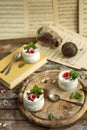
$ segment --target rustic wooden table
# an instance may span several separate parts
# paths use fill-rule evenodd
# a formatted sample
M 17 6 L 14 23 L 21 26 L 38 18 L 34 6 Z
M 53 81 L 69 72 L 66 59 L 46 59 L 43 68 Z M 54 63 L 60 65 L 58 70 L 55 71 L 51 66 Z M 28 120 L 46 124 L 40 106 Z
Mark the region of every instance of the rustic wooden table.
M 18 108 L 17 103 L 17 92 L 22 86 L 24 81 L 14 89 L 12 90 L 10 90 L 4 86 L 5 85 L 0 84 L 0 130 L 53 130 L 52 128 L 46 128 L 38 126 L 27 120 L 21 113 Z M 62 128 L 56 128 L 55 130 L 87 130 L 87 111 L 83 116 L 83 117 L 73 124 L 69 126 L 66 126 Z M 33 73 L 33 75 L 42 71 L 46 70 L 50 70 L 58 68 L 60 68 L 60 65 L 56 63 L 50 62 L 49 60 L 49 62 L 37 71 L 38 72 Z M 79 71 L 83 77 L 84 78 L 87 80 L 87 71 Z M 1 55 L 0 54 L 0 59 L 5 56 L 6 56 L 5 53 Z M 64 68 L 68 68 L 62 65 L 61 67 Z

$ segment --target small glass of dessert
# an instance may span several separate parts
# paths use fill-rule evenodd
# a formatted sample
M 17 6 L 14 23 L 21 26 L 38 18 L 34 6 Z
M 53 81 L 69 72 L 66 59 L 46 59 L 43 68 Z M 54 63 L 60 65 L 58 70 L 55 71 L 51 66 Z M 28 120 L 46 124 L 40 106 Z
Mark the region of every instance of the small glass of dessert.
M 35 86 L 30 90 L 26 90 L 23 95 L 23 101 L 25 109 L 27 109 L 29 111 L 34 111 L 32 112 L 37 111 L 38 111 L 42 109 L 44 105 L 44 93 L 43 89 L 39 88 L 37 85 L 33 85 Z
M 60 88 L 65 91 L 69 91 L 75 89 L 78 85 L 78 81 L 79 73 L 78 73 L 74 70 L 63 70 L 65 71 L 61 71 L 58 76 L 58 84 L 59 88 Z
M 30 43 L 23 48 L 22 52 L 22 56 L 25 62 L 29 63 L 33 63 L 39 60 L 40 58 L 40 54 L 39 50 L 36 46 L 35 43 L 32 42 Z

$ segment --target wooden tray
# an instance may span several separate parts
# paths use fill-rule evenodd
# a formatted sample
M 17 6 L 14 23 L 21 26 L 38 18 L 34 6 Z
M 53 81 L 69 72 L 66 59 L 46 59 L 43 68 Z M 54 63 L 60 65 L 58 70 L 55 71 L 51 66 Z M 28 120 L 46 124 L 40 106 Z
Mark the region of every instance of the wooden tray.
M 78 87 L 75 90 L 67 92 L 63 91 L 60 89 L 58 87 L 57 79 L 59 71 L 57 70 L 51 70 L 53 71 L 48 71 L 42 72 L 38 74 L 36 74 L 28 84 L 26 87 L 22 87 L 22 90 L 18 97 L 18 106 L 20 110 L 24 115 L 26 117 L 31 121 L 41 126 L 54 128 L 63 126 L 68 125 L 76 121 L 85 113 L 87 109 L 87 104 L 86 106 L 87 100 L 86 93 L 81 90 L 82 86 L 79 81 Z M 24 108 L 22 99 L 23 95 L 23 92 L 31 88 L 35 85 L 35 84 L 42 88 L 48 89 L 52 92 L 56 93 L 57 94 L 61 96 L 59 97 L 66 99 L 66 100 L 70 100 L 75 102 L 79 102 L 83 103 L 83 105 L 82 107 L 71 104 L 61 100 L 56 102 L 55 103 L 50 101 L 46 96 L 45 99 L 45 103 L 44 108 L 40 111 L 36 112 L 32 112 L 28 111 Z M 83 98 L 81 100 L 77 99 L 70 99 L 70 96 L 73 91 L 78 91 L 83 94 Z M 51 120 L 48 118 L 50 113 L 53 113 L 55 117 L 55 119 L 53 120 Z M 44 83 L 41 81 L 45 78 L 49 78 L 51 79 Z M 53 81 L 56 80 L 56 81 L 54 84 Z

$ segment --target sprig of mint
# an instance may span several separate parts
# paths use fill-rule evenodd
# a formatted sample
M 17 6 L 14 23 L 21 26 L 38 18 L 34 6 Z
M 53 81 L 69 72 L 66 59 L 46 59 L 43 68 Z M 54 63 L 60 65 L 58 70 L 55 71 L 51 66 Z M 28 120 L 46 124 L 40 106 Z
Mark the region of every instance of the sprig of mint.
M 70 97 L 71 98 L 77 99 L 81 99 L 83 96 L 81 93 L 77 92 L 73 92 Z
M 25 47 L 23 48 L 28 50 L 32 48 L 35 49 L 37 48 L 35 44 L 36 43 L 31 42 L 25 46 Z
M 53 120 L 55 117 L 53 113 L 50 113 L 48 117 L 49 117 L 50 120 Z
M 74 70 L 71 70 L 70 73 L 71 79 L 74 80 L 79 77 L 80 77 L 79 73 Z
M 57 70 L 61 70 L 63 68 L 61 66 L 57 66 Z
M 35 94 L 38 99 L 39 97 L 42 93 L 42 89 L 40 88 L 36 85 L 35 86 L 34 84 L 33 89 L 30 90 L 30 94 L 31 93 Z

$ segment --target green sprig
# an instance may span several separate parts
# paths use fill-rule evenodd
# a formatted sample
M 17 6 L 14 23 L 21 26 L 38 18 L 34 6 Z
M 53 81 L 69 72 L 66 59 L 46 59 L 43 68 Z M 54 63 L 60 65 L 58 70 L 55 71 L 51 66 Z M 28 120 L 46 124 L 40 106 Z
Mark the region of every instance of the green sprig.
M 61 66 L 57 66 L 57 70 L 61 70 L 63 68 Z
M 50 120 L 53 120 L 55 117 L 53 113 L 50 113 L 48 116 Z
M 25 46 L 24 49 L 28 50 L 32 48 L 35 49 L 37 48 L 35 44 L 36 43 L 31 42 Z
M 38 99 L 39 97 L 42 93 L 42 89 L 40 88 L 36 85 L 34 85 L 33 89 L 30 90 L 30 94 L 31 93 L 35 94 Z
M 71 98 L 77 99 L 81 99 L 83 96 L 81 93 L 77 92 L 73 92 L 70 97 Z
M 70 73 L 71 79 L 74 80 L 79 77 L 80 77 L 79 73 L 74 70 L 71 70 Z

